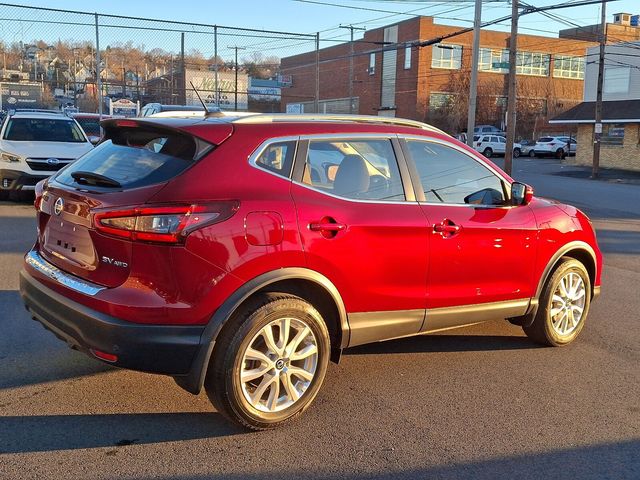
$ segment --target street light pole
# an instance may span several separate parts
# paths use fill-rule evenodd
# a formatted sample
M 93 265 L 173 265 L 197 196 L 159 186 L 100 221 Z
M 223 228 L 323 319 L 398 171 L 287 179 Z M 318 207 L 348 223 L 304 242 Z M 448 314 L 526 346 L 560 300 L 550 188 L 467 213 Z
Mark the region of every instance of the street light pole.
M 238 50 L 245 50 L 245 48 L 236 46 L 232 47 L 228 47 L 228 48 L 235 50 L 235 64 L 234 62 L 235 69 L 235 101 L 234 99 L 235 106 L 234 110 L 237 111 L 238 109 Z

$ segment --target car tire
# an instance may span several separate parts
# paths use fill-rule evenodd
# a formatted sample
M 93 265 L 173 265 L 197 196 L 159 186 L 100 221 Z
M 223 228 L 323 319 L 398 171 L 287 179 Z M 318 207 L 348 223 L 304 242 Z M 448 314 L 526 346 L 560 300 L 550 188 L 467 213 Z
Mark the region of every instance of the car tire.
M 491 158 L 493 154 L 493 150 L 490 148 L 485 148 L 483 152 L 483 155 L 487 158 Z
M 299 416 L 310 406 L 322 385 L 330 355 L 330 342 L 327 328 L 319 312 L 308 302 L 294 295 L 278 293 L 260 294 L 249 301 L 234 314 L 217 339 L 205 380 L 205 389 L 209 399 L 220 413 L 232 421 L 248 429 L 259 430 L 274 428 Z
M 560 148 L 556 150 L 555 154 L 557 159 L 564 159 L 566 156 L 566 152 L 561 148 Z
M 535 158 L 536 156 L 536 154 L 534 150 L 530 150 L 528 155 L 529 155 L 530 158 Z
M 519 158 L 521 154 L 521 150 L 519 148 L 515 148 L 513 151 L 513 158 Z
M 523 327 L 525 334 L 531 339 L 538 343 L 548 346 L 562 346 L 567 345 L 575 340 L 582 330 L 589 312 L 591 295 L 591 285 L 588 272 L 582 263 L 575 259 L 568 257 L 562 257 L 559 265 L 553 272 L 546 282 L 539 300 L 538 310 L 531 325 Z M 575 317 L 576 312 L 580 317 Z

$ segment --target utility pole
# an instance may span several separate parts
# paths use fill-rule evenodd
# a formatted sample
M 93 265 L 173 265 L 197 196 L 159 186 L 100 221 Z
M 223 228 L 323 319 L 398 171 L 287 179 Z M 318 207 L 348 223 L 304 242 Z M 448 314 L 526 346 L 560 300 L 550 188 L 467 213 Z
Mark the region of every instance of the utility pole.
M 318 31 L 316 34 L 316 47 L 315 70 L 315 82 L 314 103 L 314 107 L 315 113 L 319 113 L 319 102 L 320 80 L 319 70 L 320 68 L 320 34 Z
M 473 31 L 472 60 L 471 64 L 470 87 L 468 110 L 467 135 L 467 145 L 473 146 L 473 135 L 475 124 L 477 97 L 477 87 L 478 69 L 479 53 L 481 22 L 482 0 L 475 0 L 475 7 Z
M 604 69 L 605 56 L 606 34 L 606 2 L 603 0 L 601 7 L 601 23 L 599 39 L 599 60 L 597 86 L 597 94 L 595 108 L 594 140 L 593 149 L 593 161 L 591 178 L 596 179 L 599 174 L 599 167 L 602 129 L 602 101 L 603 91 Z
M 235 46 L 233 47 L 227 47 L 235 50 L 235 64 L 234 62 L 235 70 L 235 98 L 234 103 L 235 101 L 235 106 L 234 110 L 237 111 L 238 109 L 238 72 L 239 68 L 238 61 L 238 50 L 244 50 L 247 48 Z
M 512 0 L 511 31 L 509 45 L 509 69 L 508 90 L 507 113 L 507 130 L 506 145 L 504 159 L 504 169 L 507 174 L 511 176 L 512 170 L 513 147 L 515 138 L 516 111 L 517 97 L 517 83 L 516 76 L 517 64 L 516 60 L 517 48 L 517 38 L 519 9 L 518 0 Z
M 77 53 L 78 49 L 77 48 L 73 48 L 74 61 L 73 74 L 73 78 L 74 100 L 74 108 L 77 108 L 77 77 L 76 79 L 77 71 Z
M 186 105 L 186 79 L 185 56 L 185 33 L 181 31 L 181 45 L 180 76 L 181 104 Z
M 218 57 L 217 31 L 217 24 L 214 27 L 214 76 L 215 74 L 214 81 L 214 86 L 215 90 L 214 95 L 215 100 L 215 104 L 219 109 L 219 86 L 218 81 L 219 77 L 218 70 L 219 72 Z
M 100 72 L 101 62 L 100 56 L 99 37 L 98 15 L 99 14 L 95 13 L 95 21 L 96 43 L 96 82 L 97 92 L 98 108 L 99 118 L 101 118 L 103 113 L 102 96 L 102 85 Z
M 170 83 L 170 99 L 169 104 L 175 104 L 174 99 L 174 65 L 173 54 L 171 54 L 170 58 L 171 62 Z
M 353 93 L 354 71 L 354 30 L 364 31 L 367 29 L 359 27 L 355 27 L 352 25 L 340 25 L 339 28 L 350 29 L 350 45 L 349 68 L 349 113 L 353 115 Z M 479 2 L 482 0 L 475 0 Z

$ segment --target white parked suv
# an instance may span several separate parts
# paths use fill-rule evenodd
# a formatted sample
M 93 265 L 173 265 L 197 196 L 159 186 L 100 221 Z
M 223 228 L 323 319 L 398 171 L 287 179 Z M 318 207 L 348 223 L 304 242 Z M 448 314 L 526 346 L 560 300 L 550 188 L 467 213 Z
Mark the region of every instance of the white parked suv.
M 489 158 L 496 154 L 504 155 L 506 151 L 506 139 L 504 136 L 496 135 L 474 135 L 474 139 L 473 146 L 475 150 L 481 153 L 486 157 Z M 514 143 L 513 150 L 513 157 L 519 157 L 522 149 L 521 145 L 517 143 Z
M 37 111 L 19 110 L 5 118 L 0 131 L 0 199 L 17 196 L 22 192 L 33 190 L 37 182 L 47 177 L 91 150 L 93 146 L 77 122 L 61 113 Z
M 529 152 L 529 156 L 531 157 L 554 156 L 558 158 L 565 158 L 569 153 L 569 147 L 566 139 L 569 137 L 554 137 L 548 136 L 546 137 L 541 137 Z

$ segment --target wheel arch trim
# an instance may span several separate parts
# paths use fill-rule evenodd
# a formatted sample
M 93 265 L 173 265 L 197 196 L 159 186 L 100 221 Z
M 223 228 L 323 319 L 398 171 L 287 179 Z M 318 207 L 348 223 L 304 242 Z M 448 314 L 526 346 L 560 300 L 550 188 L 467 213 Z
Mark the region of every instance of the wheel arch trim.
M 562 257 L 574 251 L 582 251 L 588 253 L 593 263 L 593 278 L 591 278 L 591 285 L 592 295 L 595 286 L 595 282 L 598 274 L 597 269 L 598 267 L 596 254 L 593 248 L 588 243 L 581 241 L 573 241 L 564 245 L 556 251 L 547 264 L 540 278 L 535 294 L 535 298 L 539 299 L 545 284 L 551 273 Z M 586 269 L 590 266 L 585 265 Z
M 203 387 L 208 365 L 219 333 L 233 313 L 252 295 L 268 286 L 284 280 L 299 280 L 310 281 L 322 287 L 331 297 L 335 303 L 338 313 L 338 327 L 341 331 L 341 343 L 337 348 L 342 349 L 348 345 L 350 331 L 347 318 L 346 308 L 337 288 L 328 278 L 318 272 L 302 267 L 290 267 L 264 273 L 248 281 L 228 297 L 225 301 L 215 312 L 202 333 L 199 350 L 194 359 L 189 373 L 185 376 L 173 377 L 177 384 L 191 393 L 198 394 Z

